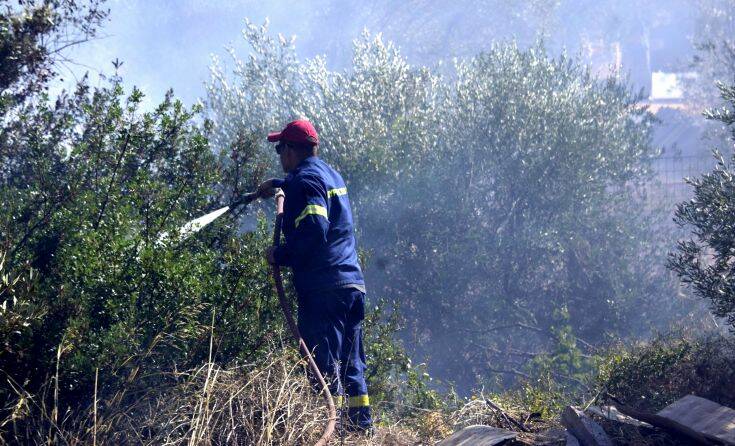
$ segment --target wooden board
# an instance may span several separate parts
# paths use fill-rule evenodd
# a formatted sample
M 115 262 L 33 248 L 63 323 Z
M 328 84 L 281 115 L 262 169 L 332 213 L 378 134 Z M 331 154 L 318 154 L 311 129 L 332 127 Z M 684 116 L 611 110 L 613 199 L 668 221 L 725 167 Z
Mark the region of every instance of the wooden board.
M 612 442 L 600 425 L 595 422 L 581 411 L 577 408 L 568 405 L 562 413 L 562 423 L 576 438 L 582 446 L 613 446 Z
M 465 428 L 453 434 L 449 437 L 436 444 L 436 446 L 490 446 L 499 445 L 508 440 L 515 439 L 518 433 L 489 426 L 479 425 L 473 425 Z
M 729 445 L 735 445 L 735 410 L 718 404 L 706 399 L 691 394 L 676 401 L 659 412 L 659 416 L 672 420 L 704 435 L 721 441 Z

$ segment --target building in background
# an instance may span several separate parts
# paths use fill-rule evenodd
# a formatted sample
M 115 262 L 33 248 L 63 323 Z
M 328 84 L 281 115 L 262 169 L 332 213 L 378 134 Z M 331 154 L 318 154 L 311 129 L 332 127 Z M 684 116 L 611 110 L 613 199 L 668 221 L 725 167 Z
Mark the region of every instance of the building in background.
M 692 55 L 691 37 L 693 30 L 692 14 L 687 12 L 688 5 L 680 3 L 670 10 L 651 8 L 646 20 L 632 21 L 625 29 L 626 33 L 616 33 L 603 32 L 595 38 L 581 38 L 582 57 L 586 58 L 594 74 L 601 76 L 615 75 L 627 77 L 633 87 L 641 91 L 644 106 L 660 120 L 653 131 L 653 144 L 662 152 L 654 162 L 655 179 L 648 188 L 647 197 L 651 203 L 668 207 L 673 211 L 675 203 L 690 198 L 691 188 L 683 178 L 697 176 L 711 169 L 714 163 L 709 145 L 705 138 L 707 125 L 699 110 L 686 95 L 685 82 L 695 80 L 697 74 L 687 71 Z

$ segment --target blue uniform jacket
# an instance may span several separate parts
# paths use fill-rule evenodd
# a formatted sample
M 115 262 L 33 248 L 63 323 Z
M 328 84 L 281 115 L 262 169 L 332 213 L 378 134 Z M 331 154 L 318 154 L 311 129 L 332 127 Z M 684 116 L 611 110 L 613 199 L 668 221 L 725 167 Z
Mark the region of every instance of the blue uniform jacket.
M 285 194 L 284 211 L 282 222 L 282 231 L 285 237 L 285 243 L 277 247 L 274 253 L 276 264 L 292 267 L 295 289 L 300 293 L 339 288 L 348 285 L 364 285 L 364 278 L 358 262 L 352 217 L 348 195 L 343 179 L 336 171 L 317 157 L 307 157 L 283 180 L 275 180 L 273 186 L 282 188 Z

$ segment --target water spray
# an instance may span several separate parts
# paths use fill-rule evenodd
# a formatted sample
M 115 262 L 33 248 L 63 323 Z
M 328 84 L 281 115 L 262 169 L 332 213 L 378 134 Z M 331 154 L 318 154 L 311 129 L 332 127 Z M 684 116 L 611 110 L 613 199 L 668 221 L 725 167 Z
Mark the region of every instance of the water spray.
M 183 241 L 191 235 L 199 231 L 214 221 L 221 216 L 232 210 L 233 210 L 242 205 L 246 205 L 257 199 L 259 196 L 257 192 L 251 192 L 234 201 L 229 205 L 218 209 L 190 221 L 185 224 L 179 229 L 178 240 Z M 164 231 L 159 238 L 157 243 L 160 244 L 165 242 L 170 238 L 168 233 Z

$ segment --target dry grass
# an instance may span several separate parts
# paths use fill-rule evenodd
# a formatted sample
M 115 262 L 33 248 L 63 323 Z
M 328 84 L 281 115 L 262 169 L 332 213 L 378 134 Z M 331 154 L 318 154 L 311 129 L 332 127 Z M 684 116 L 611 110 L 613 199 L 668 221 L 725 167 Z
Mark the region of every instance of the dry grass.
M 58 422 L 54 420 L 55 408 L 43 406 L 42 401 L 54 401 L 53 379 L 44 395 L 32 396 L 17 390 L 21 396 L 14 419 L 0 423 L 5 431 L 0 433 L 0 444 L 65 445 L 140 445 L 173 446 L 216 445 L 311 445 L 319 438 L 327 420 L 327 408 L 322 398 L 315 392 L 306 376 L 306 365 L 293 350 L 275 349 L 259 363 L 225 368 L 211 361 L 194 370 L 160 375 L 161 385 L 143 390 L 136 381 L 121 399 L 119 389 L 105 396 L 95 395 L 86 406 L 59 412 Z M 508 401 L 502 401 L 502 413 L 486 401 L 488 396 L 481 394 L 461 404 L 453 411 L 416 409 L 406 418 L 387 423 L 379 422 L 373 436 L 369 437 L 338 431 L 329 444 L 352 446 L 414 446 L 431 444 L 468 425 L 481 424 L 516 430 L 504 414 L 524 422 L 535 431 L 550 427 L 543 422 L 529 422 L 522 409 Z
M 321 396 L 316 393 L 306 376 L 306 365 L 294 350 L 285 350 L 274 345 L 269 354 L 255 364 L 224 367 L 210 360 L 198 368 L 182 372 L 176 371 L 138 377 L 121 388 L 108 389 L 102 394 L 95 393 L 85 404 L 59 411 L 54 403 L 57 390 L 53 377 L 41 395 L 30 395 L 17 386 L 18 404 L 11 417 L 0 422 L 0 444 L 63 445 L 141 445 L 174 446 L 217 445 L 311 445 L 319 438 L 327 420 L 327 407 Z M 487 402 L 488 396 L 481 393 L 473 399 L 466 401 L 453 411 L 416 408 L 405 418 L 388 422 L 378 422 L 375 434 L 370 438 L 338 431 L 330 445 L 407 446 L 432 444 L 467 425 L 482 424 L 515 430 L 507 416 L 525 423 L 535 432 L 549 426 L 544 422 L 529 422 L 527 412 L 510 400 L 497 400 L 503 411 Z M 396 416 L 396 412 L 391 412 L 385 419 Z M 158 384 L 146 386 L 144 382 Z
M 17 389 L 20 396 L 15 418 L 4 420 L 0 444 L 118 445 L 122 444 L 168 446 L 221 445 L 311 445 L 319 438 L 327 420 L 327 408 L 322 398 L 313 391 L 305 373 L 305 363 L 292 351 L 273 353 L 257 364 L 226 368 L 210 362 L 194 370 L 169 374 L 161 381 L 167 384 L 139 392 L 131 391 L 123 404 L 116 405 L 111 398 L 97 398 L 96 411 L 95 404 L 68 410 L 54 420 L 55 408 L 36 403 L 48 399 L 40 395 L 35 397 Z M 420 444 L 416 436 L 399 425 L 378 427 L 373 437 L 338 432 L 330 443 L 337 445 L 385 445 L 406 446 Z
M 47 385 L 38 394 L 30 395 L 16 382 L 9 383 L 17 395 L 16 402 L 4 412 L 9 416 L 0 422 L 0 444 L 59 445 L 161 445 L 165 446 L 222 445 L 311 445 L 318 439 L 327 420 L 327 408 L 322 398 L 315 392 L 306 376 L 305 364 L 294 350 L 285 350 L 275 344 L 271 353 L 256 363 L 225 368 L 211 361 L 194 370 L 148 375 L 128 383 L 126 389 L 105 387 L 102 369 L 99 373 L 101 394 L 90 395 L 84 404 L 60 410 L 55 403 L 58 390 L 53 372 Z M 553 444 L 541 440 L 549 429 L 558 428 L 558 420 L 530 411 L 539 404 L 529 404 L 527 398 L 511 393 L 497 395 L 480 392 L 473 399 L 449 403 L 444 410 L 428 410 L 417 407 L 395 410 L 392 403 L 386 402 L 383 420 L 392 419 L 391 423 L 379 422 L 374 436 L 369 438 L 339 432 L 331 441 L 331 445 L 408 446 L 431 444 L 468 425 L 480 424 L 516 430 L 510 418 L 523 423 L 531 432 L 520 437 L 517 444 Z M 654 345 L 642 352 L 617 357 L 605 383 L 619 395 L 647 395 L 667 391 L 659 397 L 662 401 L 677 397 L 703 376 L 716 376 L 720 379 L 700 383 L 700 388 L 715 393 L 715 384 L 731 382 L 732 340 L 718 340 L 696 343 L 679 342 L 669 346 Z M 617 426 L 601 421 L 609 434 L 622 444 L 655 446 L 674 443 L 664 434 Z M 717 395 L 727 399 L 730 388 L 723 385 Z M 719 364 L 718 372 L 704 365 Z M 143 382 L 157 384 L 146 387 Z
M 196 370 L 180 374 L 176 377 L 180 384 L 171 387 L 165 392 L 157 392 L 130 408 L 136 423 L 124 429 L 113 429 L 113 425 L 121 425 L 129 414 L 120 414 L 112 420 L 106 443 L 113 444 L 134 440 L 145 444 L 170 446 L 223 444 L 244 445 L 257 445 L 308 444 L 316 441 L 326 420 L 326 409 L 305 379 L 303 364 L 283 355 L 272 355 L 257 366 L 224 369 L 213 363 L 208 363 Z

